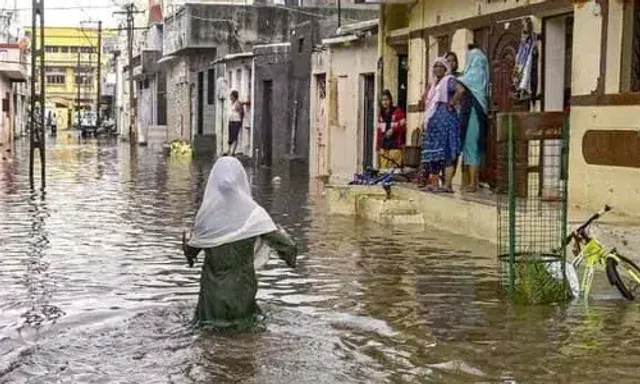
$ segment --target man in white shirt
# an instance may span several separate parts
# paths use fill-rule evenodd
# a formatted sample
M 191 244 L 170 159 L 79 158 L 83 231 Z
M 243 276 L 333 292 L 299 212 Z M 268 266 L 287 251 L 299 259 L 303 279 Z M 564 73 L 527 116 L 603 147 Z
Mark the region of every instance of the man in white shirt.
M 241 130 L 244 117 L 244 108 L 242 104 L 238 99 L 238 92 L 234 89 L 230 94 L 230 108 L 228 117 L 229 135 L 229 142 L 228 140 L 229 147 L 229 151 L 230 155 L 234 156 L 237 148 L 239 134 Z

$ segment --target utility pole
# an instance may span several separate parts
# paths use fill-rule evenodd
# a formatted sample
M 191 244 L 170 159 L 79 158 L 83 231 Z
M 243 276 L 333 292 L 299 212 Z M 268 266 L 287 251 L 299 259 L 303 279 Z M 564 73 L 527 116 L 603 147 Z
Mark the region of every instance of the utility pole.
M 46 185 L 45 176 L 45 77 L 44 24 L 44 0 L 32 0 L 32 32 L 33 40 L 31 46 L 31 71 L 30 126 L 30 146 L 29 169 L 29 179 L 31 188 L 34 188 L 34 175 L 35 151 L 37 147 L 40 156 L 41 174 L 41 187 L 43 191 Z M 36 86 L 36 81 L 39 74 L 39 91 Z M 39 73 L 37 70 L 39 60 Z
M 80 106 L 81 94 L 81 82 L 82 82 L 80 74 L 81 68 L 81 54 L 78 48 L 77 59 L 77 64 L 76 75 L 75 79 L 77 91 L 76 107 L 77 125 L 77 129 L 81 128 Z
M 136 121 L 137 109 L 135 105 L 134 85 L 133 76 L 133 38 L 134 40 L 133 32 L 135 27 L 134 24 L 134 14 L 144 13 L 140 11 L 137 11 L 134 3 L 129 3 L 124 7 L 124 11 L 115 12 L 115 14 L 126 14 L 127 30 L 127 43 L 128 58 L 129 80 L 128 79 L 129 87 L 130 114 L 129 131 L 129 137 L 131 148 L 137 147 L 138 143 L 138 133 L 136 125 Z
M 102 76 L 101 70 L 102 62 L 101 64 L 102 46 L 102 21 L 98 21 L 98 43 L 97 52 L 98 50 L 97 57 L 97 83 L 96 120 L 96 124 L 98 128 L 101 123 L 101 116 L 100 112 L 101 100 L 101 74 Z

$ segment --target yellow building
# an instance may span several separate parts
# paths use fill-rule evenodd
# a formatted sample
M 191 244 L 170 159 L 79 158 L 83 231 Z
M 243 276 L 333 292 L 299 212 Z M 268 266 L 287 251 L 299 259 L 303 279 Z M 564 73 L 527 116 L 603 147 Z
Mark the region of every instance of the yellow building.
M 81 110 L 96 110 L 97 89 L 98 28 L 80 27 L 45 27 L 45 59 L 46 103 L 48 108 L 55 109 L 57 116 L 59 129 L 64 129 L 69 127 L 74 123 L 70 123 L 78 104 Z M 105 41 L 116 37 L 115 33 L 111 31 L 103 31 L 101 50 L 105 48 Z M 103 77 L 105 67 L 113 57 L 103 51 L 101 60 Z
M 429 81 L 429 68 L 434 59 L 450 50 L 456 52 L 462 69 L 468 44 L 473 43 L 485 51 L 491 64 L 491 127 L 487 137 L 489 144 L 482 178 L 489 184 L 495 183 L 497 164 L 495 141 L 496 134 L 495 113 L 514 111 L 557 111 L 570 108 L 569 203 L 595 212 L 605 204 L 612 204 L 619 213 L 640 218 L 640 79 L 640 0 L 503 0 L 499 1 L 479 0 L 408 1 L 398 0 L 383 0 L 380 13 L 379 54 L 381 58 L 381 88 L 389 89 L 401 99 L 405 91 L 409 131 L 419 127 L 422 115 L 419 101 Z M 515 56 L 521 39 L 524 20 L 532 20 L 534 30 L 540 38 L 538 68 L 538 97 L 534 102 L 518 103 L 508 96 Z

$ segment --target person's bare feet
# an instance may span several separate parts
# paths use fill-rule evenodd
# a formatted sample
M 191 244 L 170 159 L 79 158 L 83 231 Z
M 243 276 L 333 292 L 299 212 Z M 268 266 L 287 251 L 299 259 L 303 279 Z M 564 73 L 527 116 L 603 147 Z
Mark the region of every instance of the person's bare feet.
M 478 192 L 478 187 L 476 186 L 468 186 L 465 188 L 465 192 L 468 193 L 474 193 Z

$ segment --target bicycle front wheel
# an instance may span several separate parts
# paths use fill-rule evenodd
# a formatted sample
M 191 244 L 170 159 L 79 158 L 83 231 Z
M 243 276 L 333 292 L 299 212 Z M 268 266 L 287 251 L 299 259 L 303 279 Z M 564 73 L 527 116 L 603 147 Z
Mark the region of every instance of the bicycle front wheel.
M 640 290 L 640 267 L 626 257 L 617 254 L 607 257 L 606 268 L 607 274 L 612 285 L 615 285 L 616 287 L 625 298 L 633 301 Z

